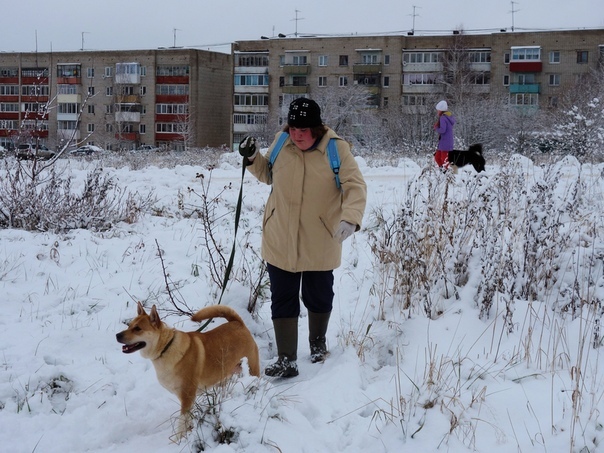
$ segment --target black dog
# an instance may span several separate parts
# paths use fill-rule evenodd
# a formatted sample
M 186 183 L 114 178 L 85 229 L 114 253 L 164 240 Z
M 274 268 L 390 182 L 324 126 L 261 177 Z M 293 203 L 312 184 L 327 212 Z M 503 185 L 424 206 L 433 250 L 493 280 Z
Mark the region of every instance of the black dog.
M 482 144 L 472 144 L 467 151 L 457 150 L 448 151 L 448 161 L 451 166 L 462 167 L 466 165 L 471 164 L 477 172 L 481 172 L 485 170 L 485 160 L 482 154 Z

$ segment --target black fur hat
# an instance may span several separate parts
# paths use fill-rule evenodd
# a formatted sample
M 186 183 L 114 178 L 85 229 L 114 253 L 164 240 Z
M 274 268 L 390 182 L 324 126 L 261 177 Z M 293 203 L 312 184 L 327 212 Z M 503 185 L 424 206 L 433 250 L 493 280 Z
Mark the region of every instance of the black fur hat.
M 321 112 L 319 105 L 313 100 L 306 98 L 298 98 L 291 103 L 289 107 L 288 120 L 288 124 L 290 127 L 301 128 L 310 128 L 322 125 Z

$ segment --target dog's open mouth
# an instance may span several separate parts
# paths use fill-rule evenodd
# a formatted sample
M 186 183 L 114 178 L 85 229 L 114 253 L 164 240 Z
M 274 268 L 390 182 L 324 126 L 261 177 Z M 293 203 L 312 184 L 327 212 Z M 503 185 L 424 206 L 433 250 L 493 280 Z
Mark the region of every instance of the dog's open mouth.
M 123 353 L 128 353 L 126 354 L 132 353 L 141 349 L 145 347 L 147 343 L 143 342 L 138 342 L 128 345 L 123 345 L 122 350 Z

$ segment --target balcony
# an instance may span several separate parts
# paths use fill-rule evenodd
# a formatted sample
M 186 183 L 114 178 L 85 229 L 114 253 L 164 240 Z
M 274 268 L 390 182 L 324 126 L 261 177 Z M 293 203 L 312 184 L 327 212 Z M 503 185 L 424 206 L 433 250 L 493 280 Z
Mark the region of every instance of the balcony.
M 537 73 L 542 71 L 542 61 L 510 61 L 509 68 L 510 72 L 521 73 Z
M 116 98 L 116 103 L 123 104 L 140 104 L 141 102 L 141 96 L 137 94 L 131 94 L 129 95 L 117 95 Z
M 133 123 L 140 123 L 141 119 L 141 115 L 140 112 L 134 112 L 130 111 L 132 112 L 116 112 L 115 115 L 115 119 L 116 123 L 132 122 Z
M 509 94 L 528 93 L 535 93 L 540 94 L 540 83 L 535 83 L 533 84 L 510 84 L 509 89 Z
M 378 74 L 382 72 L 382 63 L 375 64 L 371 64 L 355 63 L 353 66 L 353 74 Z
M 116 140 L 123 141 L 138 141 L 140 138 L 140 134 L 136 132 L 124 132 L 120 133 L 116 134 L 115 135 Z
M 304 85 L 300 86 L 296 85 L 284 85 L 282 88 L 282 92 L 285 94 L 307 94 L 308 92 L 308 85 Z
M 310 74 L 310 65 L 297 65 L 289 64 L 283 66 L 283 70 L 284 74 L 289 75 L 306 75 Z

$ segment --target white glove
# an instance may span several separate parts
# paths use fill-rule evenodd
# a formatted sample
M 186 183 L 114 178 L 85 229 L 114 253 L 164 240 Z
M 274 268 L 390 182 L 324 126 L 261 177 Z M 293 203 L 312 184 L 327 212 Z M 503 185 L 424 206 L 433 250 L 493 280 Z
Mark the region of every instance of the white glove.
M 346 221 L 341 221 L 337 230 L 335 233 L 334 237 L 341 243 L 353 234 L 356 230 L 356 226 Z

